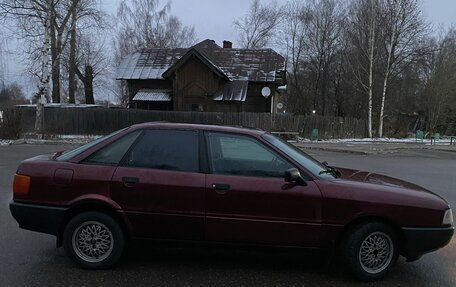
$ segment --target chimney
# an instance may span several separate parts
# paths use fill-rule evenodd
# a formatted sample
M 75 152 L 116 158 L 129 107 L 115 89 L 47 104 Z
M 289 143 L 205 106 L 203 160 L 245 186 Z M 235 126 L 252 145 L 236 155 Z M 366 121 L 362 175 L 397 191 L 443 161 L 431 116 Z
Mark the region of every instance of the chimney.
M 232 49 L 232 42 L 230 41 L 224 40 L 223 43 L 223 48 L 226 49 Z

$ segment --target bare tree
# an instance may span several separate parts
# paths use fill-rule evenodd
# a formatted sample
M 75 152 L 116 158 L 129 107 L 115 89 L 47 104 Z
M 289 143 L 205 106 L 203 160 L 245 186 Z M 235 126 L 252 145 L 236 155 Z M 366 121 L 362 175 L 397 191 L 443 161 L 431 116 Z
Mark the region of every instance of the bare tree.
M 383 29 L 386 33 L 384 44 L 386 59 L 379 118 L 378 134 L 379 138 L 383 136 L 383 127 L 385 103 L 389 82 L 391 78 L 396 76 L 403 68 L 413 62 L 421 54 L 428 51 L 421 43 L 426 36 L 429 29 L 428 25 L 424 23 L 423 18 L 418 0 L 384 0 L 382 9 L 384 14 Z
M 306 81 L 302 81 L 304 65 L 303 60 L 305 52 L 307 48 L 306 35 L 308 27 L 309 17 L 306 5 L 299 1 L 295 0 L 287 3 L 283 8 L 283 20 L 279 28 L 280 30 L 278 34 L 284 37 L 278 37 L 277 42 L 278 46 L 285 47 L 287 66 L 288 89 L 287 108 L 290 112 L 304 112 L 306 109 Z
M 5 86 L 5 74 L 6 66 L 4 62 L 3 54 L 4 52 L 3 47 L 3 43 L 2 34 L 1 34 L 0 35 L 0 89 L 3 89 Z M 0 30 L 0 34 L 1 32 Z
M 368 117 L 368 136 L 372 139 L 372 122 L 373 102 L 375 66 L 378 62 L 380 55 L 378 48 L 380 40 L 381 23 L 380 14 L 380 7 L 379 0 L 360 0 L 353 3 L 349 13 L 350 17 L 346 32 L 350 40 L 354 53 L 350 62 L 353 74 L 361 88 L 366 94 L 368 98 L 368 107 L 367 111 Z
M 105 32 L 107 24 L 107 15 L 96 7 L 93 0 L 70 0 L 73 1 L 79 1 L 74 7 L 71 12 L 71 17 L 69 29 L 69 51 L 65 52 L 68 54 L 68 97 L 70 103 L 75 103 L 76 81 L 76 75 L 81 80 L 86 87 L 85 92 L 86 103 L 94 103 L 93 86 L 93 81 L 98 72 L 93 73 L 94 65 L 105 64 L 105 55 L 102 56 L 103 61 L 94 60 L 94 57 L 102 55 L 98 48 L 100 45 L 103 46 L 103 41 L 98 41 L 98 45 L 93 39 L 91 41 L 90 36 L 94 36 L 97 39 L 102 39 L 103 37 L 100 32 Z M 83 75 L 81 70 L 85 71 Z M 78 50 L 80 54 L 78 56 Z
M 4 108 L 13 107 L 16 105 L 25 104 L 29 103 L 28 102 L 21 87 L 16 83 L 11 83 L 13 84 L 6 85 L 2 88 L 0 88 L 0 107 Z
M 310 66 L 315 77 L 313 77 L 313 106 L 315 111 L 323 115 L 327 114 L 332 108 L 327 104 L 331 102 L 328 98 L 329 89 L 331 85 L 330 76 L 336 55 L 341 45 L 342 21 L 345 16 L 345 10 L 340 0 L 312 0 L 309 7 L 311 15 L 307 37 L 309 42 L 308 57 Z
M 253 49 L 262 48 L 268 45 L 276 30 L 281 18 L 281 10 L 275 1 L 268 5 L 262 5 L 259 0 L 252 0 L 247 14 L 242 18 L 236 19 L 234 22 L 234 26 L 239 34 L 239 41 L 242 48 Z
M 102 36 L 95 37 L 87 36 L 80 37 L 78 48 L 78 58 L 76 70 L 76 74 L 84 86 L 85 102 L 87 104 L 95 104 L 94 93 L 94 79 L 104 73 L 106 73 L 109 62 L 105 52 L 106 49 L 103 41 L 100 41 Z M 80 67 L 84 67 L 84 71 L 81 71 Z
M 434 132 L 438 129 L 439 125 L 443 126 L 447 126 L 452 123 L 456 124 L 456 118 L 454 115 L 456 112 L 456 29 L 449 30 L 439 42 L 434 44 L 436 47 L 434 54 L 428 58 L 428 69 L 425 89 L 423 93 L 423 104 L 426 108 L 427 114 L 427 131 Z M 455 128 L 452 132 L 456 130 Z

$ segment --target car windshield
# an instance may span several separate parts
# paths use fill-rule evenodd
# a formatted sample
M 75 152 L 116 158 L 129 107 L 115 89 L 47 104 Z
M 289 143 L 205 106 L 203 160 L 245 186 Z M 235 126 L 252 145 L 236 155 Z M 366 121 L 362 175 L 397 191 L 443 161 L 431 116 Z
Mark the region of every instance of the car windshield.
M 55 159 L 58 161 L 67 161 L 79 155 L 94 146 L 110 138 L 127 129 L 128 128 L 124 128 L 124 129 L 119 130 L 112 133 L 108 135 L 100 137 L 91 142 L 90 142 L 75 149 L 63 152 L 63 153 Z
M 289 156 L 295 160 L 302 166 L 316 176 L 320 178 L 327 178 L 331 179 L 335 178 L 334 173 L 329 171 L 327 167 L 299 149 L 295 146 L 280 138 L 266 132 L 262 137 L 274 146 L 281 150 Z

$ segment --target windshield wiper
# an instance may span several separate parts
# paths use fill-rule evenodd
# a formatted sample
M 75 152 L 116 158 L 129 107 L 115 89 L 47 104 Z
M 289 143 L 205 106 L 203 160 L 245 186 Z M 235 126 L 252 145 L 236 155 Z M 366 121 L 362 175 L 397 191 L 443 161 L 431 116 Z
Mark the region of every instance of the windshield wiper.
M 321 171 L 320 170 L 319 175 L 324 174 L 331 174 L 336 175 L 335 171 L 332 169 L 326 169 Z
M 332 174 L 337 178 L 341 176 L 341 173 L 336 169 L 330 166 L 325 162 L 322 163 L 325 165 L 326 169 L 319 172 L 319 175 L 324 174 Z

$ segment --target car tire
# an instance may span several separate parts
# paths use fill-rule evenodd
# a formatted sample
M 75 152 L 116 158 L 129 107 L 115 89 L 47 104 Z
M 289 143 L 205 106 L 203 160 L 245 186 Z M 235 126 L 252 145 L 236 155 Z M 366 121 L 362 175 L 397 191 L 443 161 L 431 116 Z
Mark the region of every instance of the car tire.
M 358 226 L 348 232 L 344 238 L 341 246 L 342 257 L 344 265 L 353 276 L 358 280 L 368 282 L 382 279 L 391 269 L 394 265 L 398 257 L 399 251 L 399 247 L 397 237 L 395 231 L 389 226 L 380 222 L 373 222 Z
M 80 266 L 87 269 L 108 269 L 115 265 L 119 260 L 123 252 L 125 244 L 125 236 L 123 231 L 118 222 L 108 215 L 100 212 L 85 212 L 77 215 L 69 221 L 65 228 L 63 236 L 63 242 L 64 248 L 69 257 Z

